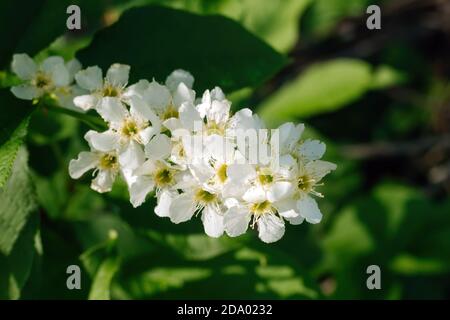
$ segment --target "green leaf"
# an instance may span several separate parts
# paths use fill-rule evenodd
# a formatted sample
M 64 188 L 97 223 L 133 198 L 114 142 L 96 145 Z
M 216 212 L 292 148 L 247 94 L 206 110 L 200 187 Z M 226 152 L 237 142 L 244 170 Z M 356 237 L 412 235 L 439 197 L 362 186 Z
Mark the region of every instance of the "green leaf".
M 154 6 L 129 9 L 123 14 L 118 22 L 96 34 L 90 46 L 78 52 L 77 56 L 84 65 L 100 65 L 105 71 L 113 63 L 125 63 L 131 65 L 130 81 L 133 82 L 143 78 L 164 81 L 167 75 L 177 68 L 182 68 L 191 72 L 195 78 L 195 88 L 200 91 L 215 86 L 221 86 L 224 91 L 232 91 L 246 87 L 257 86 L 277 72 L 286 62 L 285 58 L 263 42 L 251 34 L 233 20 L 220 16 L 203 16 L 172 9 Z
M 101 263 L 93 280 L 92 286 L 89 295 L 89 300 L 110 300 L 110 288 L 112 280 L 115 274 L 119 268 L 120 261 L 118 257 L 109 257 Z
M 354 59 L 337 59 L 313 65 L 307 69 L 295 79 L 284 86 L 265 101 L 260 107 L 261 116 L 271 125 L 276 125 L 283 121 L 298 118 L 305 118 L 323 113 L 335 111 L 355 101 L 371 89 L 382 89 L 399 83 L 405 79 L 391 67 L 383 66 L 373 71 L 371 65 L 363 61 Z
M 405 74 L 387 65 L 381 65 L 374 71 L 373 78 L 371 86 L 372 89 L 381 89 L 393 86 L 405 82 L 406 78 Z
M 441 274 L 449 272 L 450 268 L 450 265 L 444 263 L 438 259 L 434 258 L 422 258 L 413 256 L 409 254 L 400 254 L 392 260 L 390 266 L 392 270 L 400 274 L 407 275 L 414 275 L 423 274 L 427 275 L 434 274 Z
M 0 299 L 16 299 L 20 298 L 22 289 L 29 278 L 36 252 L 35 247 L 36 236 L 38 231 L 39 219 L 38 214 L 33 214 L 21 232 L 11 251 L 8 255 L 5 255 L 0 252 Z
M 353 101 L 366 92 L 371 81 L 371 70 L 370 65 L 362 61 L 349 59 L 337 59 L 331 61 L 314 65 L 307 69 L 297 78 L 283 87 L 277 92 L 263 103 L 260 108 L 261 116 L 270 124 L 277 124 L 288 118 L 298 117 L 303 118 L 320 113 L 333 111 Z
M 66 31 L 66 9 L 68 4 L 64 1 L 58 0 L 36 0 L 32 1 L 24 0 L 7 0 L 0 3 L 0 37 L 2 40 L 0 46 L 0 67 L 6 66 L 10 61 L 13 53 L 27 53 L 32 56 L 37 53 L 48 45 L 59 35 Z
M 0 252 L 5 255 L 9 255 L 21 231 L 25 225 L 28 218 L 31 213 L 36 207 L 36 199 L 34 189 L 32 185 L 28 170 L 27 161 L 28 157 L 25 149 L 21 149 L 15 161 L 11 177 L 6 185 L 0 192 Z
M 111 229 L 109 233 L 109 238 L 105 242 L 91 248 L 83 254 L 80 258 L 88 272 L 94 276 L 89 294 L 89 300 L 110 300 L 110 291 L 111 283 L 116 273 L 119 269 L 121 260 L 117 251 L 117 241 L 118 235 L 115 230 Z
M 364 15 L 367 7 L 371 4 L 376 4 L 375 0 L 315 0 L 310 4 L 312 4 L 304 18 L 302 25 L 302 35 L 304 34 L 313 38 L 317 39 L 327 35 L 339 22 L 346 17 L 355 17 Z
M 238 21 L 244 26 L 266 41 L 277 50 L 284 52 L 288 51 L 297 42 L 299 27 L 299 18 L 311 1 L 309 0 L 278 0 L 266 1 L 263 6 L 260 0 L 248 0 L 238 1 L 228 0 L 219 2 L 218 8 L 214 8 L 214 10 L 207 10 L 220 13 Z M 202 3 L 210 2 L 207 0 Z
M 247 238 L 249 237 L 233 238 L 226 237 L 212 238 L 204 234 L 195 234 L 183 235 L 159 233 L 152 231 L 147 232 L 147 233 L 151 239 L 157 241 L 163 246 L 168 246 L 179 254 L 187 259 L 194 260 L 207 260 L 223 254 L 230 251 L 235 250 L 243 246 L 246 241 L 242 238 Z
M 2 113 L 0 120 L 0 188 L 3 188 L 8 179 L 18 151 L 23 142 L 26 135 L 30 115 L 33 110 L 29 103 L 16 98 L 6 89 L 0 89 L 0 104 L 2 107 L 1 111 Z

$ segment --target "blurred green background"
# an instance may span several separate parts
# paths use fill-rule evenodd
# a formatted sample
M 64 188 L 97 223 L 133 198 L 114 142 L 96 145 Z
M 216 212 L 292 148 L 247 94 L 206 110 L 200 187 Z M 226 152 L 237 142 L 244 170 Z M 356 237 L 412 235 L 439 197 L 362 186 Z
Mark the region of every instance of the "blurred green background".
M 88 127 L 71 117 L 49 112 L 34 111 L 28 124 L 28 116 L 34 106 L 1 93 L 0 181 L 3 187 L 0 191 L 0 299 L 115 299 L 194 298 L 355 299 L 448 299 L 450 295 L 450 45 L 450 2 L 442 0 L 279 0 L 93 1 L 3 1 L 0 5 L 0 88 L 12 85 L 9 66 L 13 52 L 26 52 L 40 59 L 55 53 L 69 59 L 76 55 L 85 65 L 117 62 L 130 63 L 132 73 L 163 81 L 163 75 L 178 67 L 189 69 L 196 78 L 196 91 L 218 84 L 226 89 L 235 109 L 250 107 L 272 127 L 286 121 L 305 122 L 308 135 L 326 141 L 328 149 L 324 159 L 338 163 L 338 169 L 329 176 L 321 190 L 326 196 L 319 202 L 325 218 L 319 225 L 288 226 L 284 238 L 272 245 L 262 244 L 252 232 L 242 237 L 213 239 L 206 236 L 198 219 L 177 226 L 153 214 L 154 202 L 150 199 L 136 210 L 130 206 L 125 185 L 118 183 L 111 194 L 101 195 L 89 189 L 89 177 L 74 182 L 67 174 L 68 162 L 87 146 L 81 138 Z M 201 17 L 163 11 L 165 19 L 147 19 L 138 8 L 116 24 L 117 19 L 130 8 L 155 4 L 196 13 Z M 66 31 L 66 6 L 73 3 L 80 5 L 83 25 L 80 31 Z M 382 30 L 368 30 L 366 8 L 371 4 L 381 5 Z M 67 290 L 68 265 L 79 265 L 82 270 L 82 290 Z M 377 264 L 381 270 L 381 290 L 368 290 L 366 267 Z M 11 152 L 17 155 L 9 180 L 3 174 L 12 164 Z M 116 40 L 113 51 L 101 45 L 110 43 L 111 33 Z M 139 21 L 142 33 L 131 32 L 130 26 Z M 233 19 L 207 18 L 209 14 L 217 14 Z M 22 15 L 13 14 L 20 5 Z M 221 52 L 213 51 L 216 46 L 224 48 Z M 113 61 L 119 57 L 129 61 Z M 132 51 L 127 43 L 135 44 Z

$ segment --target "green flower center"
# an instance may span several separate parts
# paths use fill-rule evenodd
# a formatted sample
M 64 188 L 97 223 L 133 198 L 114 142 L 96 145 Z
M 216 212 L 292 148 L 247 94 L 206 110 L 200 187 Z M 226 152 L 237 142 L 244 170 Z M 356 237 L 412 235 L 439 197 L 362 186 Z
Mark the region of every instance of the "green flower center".
M 160 169 L 155 173 L 154 178 L 155 184 L 159 187 L 163 187 L 169 185 L 173 182 L 173 174 L 171 170 L 167 168 L 164 168 Z
M 170 105 L 161 116 L 162 120 L 166 120 L 172 118 L 177 118 L 179 117 L 179 113 L 173 105 Z
M 107 84 L 103 87 L 102 94 L 105 97 L 118 97 L 120 92 L 119 91 L 117 88 L 109 84 Z
M 315 180 L 310 178 L 307 176 L 302 176 L 298 178 L 297 185 L 298 189 L 302 191 L 307 193 L 311 191 L 313 188 Z
M 259 176 L 258 174 L 258 179 L 261 185 L 267 185 L 271 184 L 274 180 L 273 175 L 269 174 L 260 174 Z
M 118 166 L 117 156 L 112 154 L 104 154 L 100 159 L 99 164 L 100 168 L 107 170 L 114 169 L 116 169 Z
M 273 210 L 272 204 L 268 201 L 266 200 L 264 201 L 259 203 L 255 203 L 251 205 L 250 210 L 253 214 L 257 215 L 261 215 L 265 213 L 270 212 Z
M 35 86 L 42 89 L 47 87 L 51 85 L 51 80 L 49 76 L 42 72 L 38 72 L 34 80 L 35 84 Z
M 227 166 L 226 164 L 222 164 L 218 169 L 216 173 L 217 176 L 219 181 L 222 183 L 224 183 L 227 179 Z
M 134 120 L 130 119 L 127 119 L 121 129 L 122 135 L 123 135 L 127 137 L 132 137 L 138 133 L 139 132 L 139 128 L 137 124 Z
M 195 197 L 196 201 L 205 204 L 207 204 L 215 201 L 217 197 L 216 195 L 207 191 L 203 189 L 201 189 L 196 192 Z
M 225 131 L 225 129 L 223 125 L 219 124 L 214 121 L 209 121 L 206 126 L 206 134 L 209 135 L 217 134 L 218 135 L 224 135 Z

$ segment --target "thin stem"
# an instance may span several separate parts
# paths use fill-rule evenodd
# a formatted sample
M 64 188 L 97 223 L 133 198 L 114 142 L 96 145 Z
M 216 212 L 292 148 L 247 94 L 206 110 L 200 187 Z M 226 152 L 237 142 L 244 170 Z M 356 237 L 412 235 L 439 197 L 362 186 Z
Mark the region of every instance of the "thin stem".
M 52 105 L 50 104 L 44 104 L 46 105 L 42 105 L 42 107 L 50 111 L 57 113 L 63 114 L 74 117 L 82 121 L 91 127 L 96 130 L 103 130 L 107 128 L 105 123 L 104 122 L 104 121 L 97 117 L 81 113 L 76 111 L 61 107 Z

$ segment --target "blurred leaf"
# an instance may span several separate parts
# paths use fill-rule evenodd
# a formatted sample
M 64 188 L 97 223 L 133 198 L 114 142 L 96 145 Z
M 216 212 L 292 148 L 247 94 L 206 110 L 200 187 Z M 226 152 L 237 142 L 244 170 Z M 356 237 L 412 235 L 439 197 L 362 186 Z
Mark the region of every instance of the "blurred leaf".
M 109 238 L 103 243 L 95 246 L 84 252 L 80 258 L 88 272 L 93 276 L 93 280 L 89 294 L 89 300 L 110 300 L 110 289 L 112 280 L 119 268 L 120 264 L 120 258 L 117 252 L 117 239 L 118 235 L 116 230 L 111 229 L 109 232 Z
M 371 78 L 370 66 L 363 61 L 346 59 L 337 59 L 327 62 L 314 65 L 306 70 L 296 79 L 292 82 L 286 85 L 264 102 L 260 108 L 261 116 L 270 123 L 279 122 L 287 118 L 298 117 L 303 118 L 320 113 L 333 111 L 358 98 L 365 92 L 370 84 Z
M 246 299 L 291 298 L 295 299 L 318 298 L 317 288 L 305 272 L 287 256 L 276 252 L 276 250 L 258 251 L 246 248 L 226 253 L 201 262 L 182 259 L 170 249 L 161 248 L 159 252 L 137 258 L 125 264 L 118 279 L 113 288 L 114 296 L 124 299 L 173 298 L 178 299 L 189 297 L 193 299 Z
M 429 258 L 421 258 L 412 256 L 408 254 L 400 254 L 392 260 L 391 265 L 392 270 L 400 274 L 406 275 L 429 274 L 438 274 L 448 272 L 450 271 L 450 265 L 446 264 L 441 261 L 437 259 Z
M 380 70 L 372 71 L 372 67 L 364 61 L 352 59 L 336 59 L 327 62 L 315 64 L 307 69 L 294 80 L 283 87 L 267 99 L 260 107 L 260 111 L 261 115 L 269 125 L 276 125 L 286 120 L 291 120 L 294 118 L 305 118 L 319 114 L 337 110 L 345 106 L 359 98 L 371 88 L 381 89 L 387 86 L 395 84 L 399 81 L 399 77 L 394 77 L 394 71 L 385 67 Z
M 28 279 L 31 271 L 35 254 L 35 238 L 38 231 L 39 218 L 37 214 L 33 214 L 22 230 L 13 247 L 9 254 L 5 255 L 0 252 L 0 299 L 19 299 L 21 295 L 21 291 Z
M 368 0 L 348 0 L 344 1 L 340 0 L 316 0 L 311 3 L 311 7 L 307 11 L 302 22 L 302 32 L 308 37 L 315 39 L 325 36 L 334 29 L 338 22 L 347 17 L 351 17 L 365 15 L 366 9 L 370 4 L 375 4 L 380 1 Z
M 2 114 L 0 120 L 0 189 L 4 186 L 10 174 L 15 158 L 20 146 L 22 145 L 27 132 L 29 117 L 33 109 L 29 106 L 29 102 L 15 98 L 8 89 L 0 89 L 0 104 L 2 107 L 7 109 L 2 110 Z
M 36 0 L 32 1 L 22 0 L 8 0 L 0 2 L 0 36 L 2 40 L 0 47 L 0 67 L 4 68 L 11 60 L 12 53 L 26 53 L 32 56 L 48 45 L 59 35 L 66 31 L 66 15 L 67 2 L 59 0 Z
M 76 134 L 76 130 L 78 126 L 79 120 L 66 116 L 62 116 L 49 112 L 36 112 L 30 122 L 29 129 L 30 137 L 35 144 L 39 145 L 50 144 L 65 139 L 69 138 Z
M 10 253 L 22 229 L 25 225 L 28 218 L 31 213 L 36 207 L 36 201 L 34 189 L 31 183 L 27 163 L 28 156 L 25 149 L 21 149 L 19 152 L 14 164 L 11 176 L 4 188 L 0 190 L 0 252 L 6 255 Z
M 250 0 L 238 1 L 228 0 L 219 2 L 219 8 L 214 8 L 212 11 L 220 13 L 237 20 L 244 26 L 266 41 L 276 49 L 283 52 L 287 52 L 296 43 L 298 36 L 299 25 L 300 16 L 311 1 L 309 0 L 274 0 L 265 2 L 263 6 L 260 0 Z M 209 2 L 207 0 L 202 2 Z
M 225 236 L 218 238 L 212 238 L 204 234 L 198 234 L 180 235 L 155 232 L 151 231 L 147 233 L 151 239 L 158 241 L 161 245 L 170 247 L 179 254 L 187 259 L 196 260 L 206 260 L 218 256 L 235 249 L 242 247 L 244 243 L 243 238 L 247 238 L 249 237 L 232 238 Z
M 110 241 L 110 233 L 112 229 L 117 234 L 117 238 L 115 241 L 115 246 L 117 250 L 117 254 L 124 260 L 154 251 L 153 243 L 147 238 L 136 233 L 134 229 L 133 229 L 118 217 L 104 212 L 98 212 L 84 221 L 76 222 L 72 224 L 75 233 L 79 243 L 87 250 L 93 247 L 100 246 L 104 243 Z
M 381 89 L 402 83 L 406 80 L 406 75 L 403 73 L 387 65 L 381 65 L 374 71 L 373 78 L 371 86 L 372 89 Z
M 109 257 L 101 263 L 93 281 L 93 282 L 89 296 L 89 300 L 110 300 L 110 290 L 111 282 L 113 278 L 119 267 L 119 261 L 118 257 Z
M 219 16 L 199 16 L 191 13 L 155 6 L 130 9 L 125 12 L 117 23 L 97 33 L 89 47 L 78 52 L 77 56 L 84 65 L 100 65 L 105 71 L 113 63 L 126 63 L 132 66 L 130 82 L 145 78 L 149 79 L 154 78 L 162 82 L 174 69 L 181 68 L 188 70 L 195 76 L 196 88 L 200 91 L 218 85 L 226 91 L 231 91 L 250 86 L 255 86 L 267 79 L 280 69 L 285 64 L 286 59 L 232 20 Z M 117 49 L 118 43 L 122 49 Z

